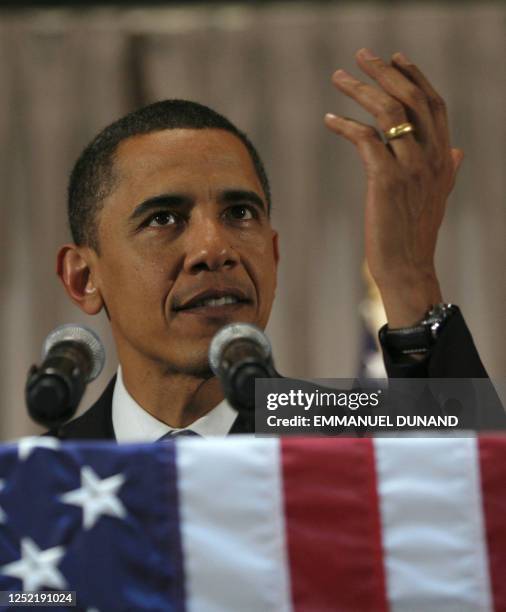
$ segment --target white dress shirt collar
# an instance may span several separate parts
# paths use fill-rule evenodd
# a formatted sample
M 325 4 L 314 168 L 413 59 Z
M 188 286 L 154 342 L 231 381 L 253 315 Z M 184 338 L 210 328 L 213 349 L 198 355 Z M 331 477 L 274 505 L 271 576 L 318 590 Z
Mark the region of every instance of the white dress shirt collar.
M 112 418 L 116 441 L 121 442 L 150 442 L 155 441 L 171 431 L 182 431 L 171 427 L 155 418 L 140 406 L 131 396 L 125 386 L 122 376 L 121 366 L 119 365 L 112 400 Z M 198 419 L 187 428 L 204 437 L 215 436 L 224 436 L 228 434 L 238 413 L 224 400 L 206 414 Z

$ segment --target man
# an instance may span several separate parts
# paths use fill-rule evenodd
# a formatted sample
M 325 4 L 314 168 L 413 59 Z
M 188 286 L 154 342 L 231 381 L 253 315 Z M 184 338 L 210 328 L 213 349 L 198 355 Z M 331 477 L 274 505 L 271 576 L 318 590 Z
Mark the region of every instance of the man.
M 105 310 L 110 321 L 120 363 L 118 374 L 95 405 L 87 413 L 54 433 L 63 438 L 115 438 L 119 441 L 154 440 L 184 428 L 204 436 L 241 432 L 248 430 L 224 400 L 219 383 L 209 370 L 207 359 L 208 343 L 221 326 L 238 320 L 266 327 L 275 294 L 279 238 L 271 226 L 269 184 L 261 160 L 246 136 L 219 114 L 195 103 L 165 100 L 134 112 L 104 129 L 82 154 L 72 173 L 69 190 L 69 216 L 74 243 L 62 246 L 58 255 L 58 273 L 72 301 L 90 316 Z M 389 323 L 380 335 L 389 376 L 486 376 L 459 310 L 441 305 L 443 301 L 433 263 L 437 235 L 463 153 L 451 147 L 444 103 L 421 72 L 401 54 L 395 54 L 390 65 L 363 48 L 356 55 L 359 68 L 377 82 L 370 86 L 339 69 L 333 76 L 334 85 L 372 114 L 388 140 L 386 145 L 375 127 L 330 114 L 325 117 L 327 127 L 356 145 L 367 175 L 365 227 L 366 256 L 372 276 L 378 285 Z

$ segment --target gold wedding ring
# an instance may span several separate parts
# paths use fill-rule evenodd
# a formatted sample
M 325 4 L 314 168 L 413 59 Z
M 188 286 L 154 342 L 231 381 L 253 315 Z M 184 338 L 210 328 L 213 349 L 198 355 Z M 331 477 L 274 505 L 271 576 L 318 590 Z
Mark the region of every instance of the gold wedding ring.
M 393 127 L 388 130 L 384 133 L 387 140 L 392 140 L 401 137 L 414 131 L 415 129 L 412 123 L 406 122 Z

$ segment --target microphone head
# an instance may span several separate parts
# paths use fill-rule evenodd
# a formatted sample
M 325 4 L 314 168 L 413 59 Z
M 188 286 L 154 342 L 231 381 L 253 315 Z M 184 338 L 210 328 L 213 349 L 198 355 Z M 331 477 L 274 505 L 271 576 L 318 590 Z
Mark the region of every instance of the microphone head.
M 232 323 L 223 327 L 216 333 L 211 342 L 209 349 L 209 362 L 211 369 L 215 375 L 218 375 L 223 352 L 233 340 L 249 340 L 255 343 L 263 352 L 266 359 L 270 359 L 272 351 L 270 342 L 262 330 L 253 324 L 243 323 Z
M 43 361 L 53 346 L 62 342 L 71 341 L 86 346 L 92 358 L 91 370 L 87 378 L 87 382 L 90 382 L 99 376 L 103 368 L 105 361 L 105 349 L 100 339 L 96 333 L 88 327 L 77 324 L 63 324 L 52 331 L 46 338 L 43 345 L 42 358 Z

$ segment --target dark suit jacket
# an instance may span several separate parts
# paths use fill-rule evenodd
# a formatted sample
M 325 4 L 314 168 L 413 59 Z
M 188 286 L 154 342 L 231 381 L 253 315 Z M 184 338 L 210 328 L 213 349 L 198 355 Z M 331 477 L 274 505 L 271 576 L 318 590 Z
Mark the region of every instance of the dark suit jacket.
M 421 377 L 442 378 L 485 378 L 487 374 L 479 356 L 470 333 L 459 310 L 447 322 L 429 357 L 419 362 L 395 363 L 384 346 L 383 355 L 388 376 L 392 378 L 417 378 Z M 115 439 L 112 421 L 112 399 L 116 377 L 114 376 L 99 399 L 81 416 L 58 428 L 47 433 L 62 439 Z M 231 434 L 242 433 L 254 433 L 253 423 L 238 416 L 230 432 Z

